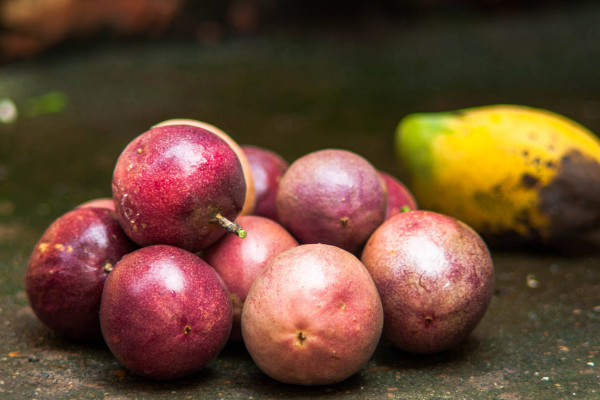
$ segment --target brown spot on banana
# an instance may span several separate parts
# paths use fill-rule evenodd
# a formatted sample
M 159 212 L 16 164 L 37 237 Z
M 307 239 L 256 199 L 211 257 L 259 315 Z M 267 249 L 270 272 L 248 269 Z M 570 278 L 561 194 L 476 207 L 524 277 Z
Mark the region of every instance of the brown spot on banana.
M 539 190 L 539 210 L 549 217 L 551 225 L 551 235 L 553 239 L 585 233 L 600 226 L 600 161 L 590 157 L 577 150 L 572 150 L 563 156 L 557 166 L 557 173 L 550 182 Z
M 521 182 L 523 186 L 529 189 L 533 189 L 538 183 L 539 182 L 539 178 L 535 177 L 535 176 L 528 173 L 523 173 L 521 176 Z

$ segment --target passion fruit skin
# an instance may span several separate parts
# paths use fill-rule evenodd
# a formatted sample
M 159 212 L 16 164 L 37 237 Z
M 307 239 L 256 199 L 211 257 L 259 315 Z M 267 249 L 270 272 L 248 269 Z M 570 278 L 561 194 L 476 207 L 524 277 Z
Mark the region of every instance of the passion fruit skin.
M 295 247 L 280 254 L 270 261 L 254 282 L 247 297 L 242 313 L 242 333 L 247 350 L 260 369 L 272 378 L 281 382 L 302 385 L 321 385 L 337 383 L 358 372 L 372 356 L 380 338 L 383 322 L 383 310 L 377 290 L 367 270 L 354 255 L 338 247 L 322 244 L 308 244 Z
M 257 216 L 241 216 L 236 219 L 237 223 L 244 227 L 248 234 L 246 238 L 242 239 L 234 235 L 225 235 L 213 245 L 202 252 L 202 258 L 215 269 L 224 281 L 231 294 L 233 309 L 233 326 L 229 340 L 233 342 L 242 342 L 241 327 L 241 312 L 248 293 L 255 279 L 270 260 L 280 253 L 293 247 L 298 246 L 298 242 L 278 223 L 268 218 Z
M 124 233 L 113 211 L 103 208 L 88 207 L 70 211 L 56 219 L 45 231 L 35 246 L 29 259 L 25 276 L 25 289 L 32 309 L 41 322 L 55 332 L 66 337 L 88 340 L 101 339 L 99 312 L 102 292 L 106 277 L 114 265 L 126 254 L 138 248 Z
M 198 371 L 218 355 L 227 341 L 232 324 L 232 311 L 229 293 L 222 280 L 212 268 L 197 256 L 182 249 L 166 245 L 155 245 L 142 248 L 127 255 L 116 265 L 106 281 L 103 291 L 100 312 L 102 334 L 110 350 L 123 365 L 139 375 L 158 380 L 169 380 L 179 378 Z
M 382 224 L 373 234 L 366 244 L 362 254 L 362 261 L 371 274 L 380 294 L 385 315 L 384 334 L 396 347 L 407 352 L 428 354 L 440 352 L 458 344 L 470 334 L 483 317 L 492 297 L 494 282 L 494 270 L 491 256 L 485 243 L 475 231 L 457 219 L 425 210 L 418 210 L 397 214 Z
M 92 207 L 101 208 L 106 208 L 110 210 L 115 211 L 115 206 L 112 197 L 108 198 L 97 198 L 89 200 L 76 207 L 79 208 Z
M 418 210 L 418 205 L 415 198 L 408 188 L 403 183 L 393 176 L 383 171 L 379 171 L 380 174 L 385 183 L 387 190 L 387 206 L 385 220 L 386 220 L 399 213 L 405 211 L 405 207 L 409 210 Z
M 310 153 L 294 161 L 281 178 L 276 203 L 279 221 L 285 227 L 303 244 L 314 243 L 321 243 L 333 245 L 354 253 L 360 250 L 370 235 L 383 221 L 385 216 L 387 196 L 385 186 L 377 170 L 364 158 L 350 151 L 335 149 L 325 149 Z
M 254 179 L 254 183 L 256 191 L 256 205 L 253 214 L 266 217 L 276 221 L 278 220 L 277 214 L 276 201 L 277 194 L 280 179 L 289 166 L 289 163 L 278 154 L 271 150 L 255 146 L 243 145 L 242 148 L 246 155 L 250 165 Z
M 162 121 L 152 127 L 156 127 L 170 125 L 190 125 L 199 127 L 207 130 L 215 134 L 224 140 L 232 149 L 236 153 L 241 164 L 245 179 L 246 187 L 246 193 L 244 205 L 239 215 L 250 215 L 254 213 L 255 204 L 256 202 L 255 189 L 251 166 L 244 152 L 241 147 L 232 137 L 222 130 L 211 124 L 193 119 L 179 118 Z
M 235 153 L 225 141 L 210 131 L 191 125 L 170 125 L 152 128 L 129 143 L 118 158 L 113 175 L 112 184 L 113 197 L 117 214 L 124 230 L 140 246 L 159 244 L 169 244 L 195 253 L 218 240 L 226 231 L 214 218 L 218 214 L 232 221 L 239 215 L 244 204 L 246 186 L 243 171 L 239 160 Z

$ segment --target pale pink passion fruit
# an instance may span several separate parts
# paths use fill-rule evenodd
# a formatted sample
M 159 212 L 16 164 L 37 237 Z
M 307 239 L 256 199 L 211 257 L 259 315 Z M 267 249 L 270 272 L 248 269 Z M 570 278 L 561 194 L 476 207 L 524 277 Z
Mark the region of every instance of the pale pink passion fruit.
M 217 271 L 224 281 L 231 294 L 233 309 L 233 325 L 230 340 L 238 342 L 242 341 L 241 330 L 241 312 L 247 295 L 255 279 L 270 260 L 280 253 L 293 247 L 298 246 L 298 242 L 278 223 L 268 218 L 257 216 L 240 216 L 235 220 L 249 233 L 246 238 L 242 239 L 234 235 L 226 235 L 214 244 L 202 252 L 202 258 Z
M 377 290 L 369 273 L 360 261 L 350 253 L 337 247 L 323 244 L 309 244 L 296 247 L 279 254 L 268 264 L 255 281 L 247 297 L 242 313 L 242 333 L 247 350 L 260 369 L 275 380 L 287 383 L 305 385 L 320 385 L 337 383 L 353 375 L 369 360 L 377 345 L 381 334 L 383 319 L 382 305 Z
M 363 249 L 362 261 L 372 275 L 382 300 L 385 316 L 384 334 L 391 342 L 404 351 L 418 353 L 436 353 L 452 347 L 467 337 L 483 317 L 492 297 L 494 282 L 494 270 L 491 256 L 485 243 L 475 231 L 457 219 L 430 211 L 418 210 L 397 214 L 382 224 L 373 234 Z

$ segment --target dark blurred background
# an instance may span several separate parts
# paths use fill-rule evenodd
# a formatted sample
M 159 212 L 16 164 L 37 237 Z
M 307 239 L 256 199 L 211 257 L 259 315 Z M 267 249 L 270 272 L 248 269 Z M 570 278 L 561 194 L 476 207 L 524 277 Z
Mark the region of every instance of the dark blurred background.
M 318 27 L 331 29 L 348 28 L 360 29 L 366 26 L 417 22 L 422 17 L 435 15 L 454 16 L 462 14 L 478 15 L 482 17 L 508 15 L 518 13 L 535 13 L 541 10 L 571 6 L 586 2 L 582 0 L 381 0 L 362 1 L 356 0 L 305 1 L 287 0 L 206 0 L 200 1 L 176 0 L 3 0 L 0 4 L 1 60 L 5 62 L 36 56 L 58 46 L 72 45 L 107 39 L 176 37 L 199 41 L 205 44 L 217 42 L 233 35 L 250 35 L 288 27 Z

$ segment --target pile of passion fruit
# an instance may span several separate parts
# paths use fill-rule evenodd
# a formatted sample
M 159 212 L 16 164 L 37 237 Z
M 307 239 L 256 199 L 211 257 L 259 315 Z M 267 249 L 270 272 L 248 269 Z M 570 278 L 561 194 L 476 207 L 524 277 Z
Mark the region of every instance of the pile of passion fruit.
M 131 141 L 119 155 L 112 178 L 112 198 L 92 199 L 57 218 L 42 235 L 30 256 L 24 282 L 31 307 L 41 322 L 63 337 L 104 341 L 119 362 L 141 376 L 161 380 L 176 379 L 198 371 L 217 356 L 228 341 L 242 342 L 259 369 L 277 381 L 301 385 L 318 385 L 338 383 L 359 371 L 373 354 L 382 336 L 405 352 L 428 354 L 440 352 L 461 342 L 481 320 L 491 300 L 494 277 L 493 265 L 487 246 L 473 229 L 453 217 L 419 209 L 410 191 L 400 180 L 378 169 L 360 155 L 344 149 L 324 149 L 311 152 L 290 163 L 271 149 L 254 146 L 241 146 L 217 127 L 195 120 L 169 120 L 154 126 Z

